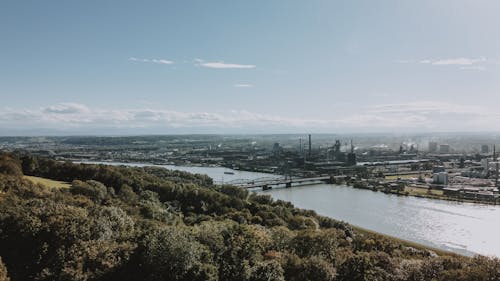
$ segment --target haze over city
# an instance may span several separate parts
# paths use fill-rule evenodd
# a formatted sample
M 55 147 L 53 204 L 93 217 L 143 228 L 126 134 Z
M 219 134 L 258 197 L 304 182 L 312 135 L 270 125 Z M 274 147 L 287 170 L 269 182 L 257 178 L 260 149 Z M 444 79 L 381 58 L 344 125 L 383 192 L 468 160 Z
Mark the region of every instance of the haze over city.
M 105 1 L 5 1 L 0 4 L 0 34 L 2 39 L 0 77 L 2 103 L 0 107 L 0 135 L 49 134 L 158 134 L 181 133 L 285 133 L 308 132 L 318 133 L 383 132 L 480 132 L 500 130 L 498 110 L 500 83 L 500 37 L 498 12 L 500 5 L 498 1 L 451 1 L 318 1 L 295 2 L 283 1 L 190 1 L 151 1 L 147 3 L 132 1 L 109 2 Z

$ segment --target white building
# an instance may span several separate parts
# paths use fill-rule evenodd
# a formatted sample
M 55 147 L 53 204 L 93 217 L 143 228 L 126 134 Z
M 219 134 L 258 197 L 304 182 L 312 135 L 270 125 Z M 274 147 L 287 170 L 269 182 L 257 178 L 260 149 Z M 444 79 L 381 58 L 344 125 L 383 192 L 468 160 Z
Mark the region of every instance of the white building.
M 447 185 L 448 183 L 448 173 L 444 172 L 440 172 L 438 173 L 434 173 L 433 176 L 433 183 L 438 184 Z

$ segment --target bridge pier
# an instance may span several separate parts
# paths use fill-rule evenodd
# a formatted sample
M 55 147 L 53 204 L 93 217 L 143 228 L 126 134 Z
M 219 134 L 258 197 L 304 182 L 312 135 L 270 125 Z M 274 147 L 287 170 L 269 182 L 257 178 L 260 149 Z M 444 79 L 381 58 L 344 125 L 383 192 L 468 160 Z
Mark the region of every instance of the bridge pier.
M 327 181 L 328 184 L 335 184 L 336 182 L 336 180 L 334 176 L 330 176 L 330 177 Z

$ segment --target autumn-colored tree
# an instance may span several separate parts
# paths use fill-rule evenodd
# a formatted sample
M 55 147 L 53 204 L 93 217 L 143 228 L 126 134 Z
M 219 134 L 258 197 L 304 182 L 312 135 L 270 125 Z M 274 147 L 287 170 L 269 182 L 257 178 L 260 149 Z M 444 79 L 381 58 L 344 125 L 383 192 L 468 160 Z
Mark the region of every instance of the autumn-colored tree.
M 7 273 L 7 269 L 5 265 L 3 263 L 1 257 L 0 258 L 0 281 L 9 281 L 10 279 L 8 277 Z

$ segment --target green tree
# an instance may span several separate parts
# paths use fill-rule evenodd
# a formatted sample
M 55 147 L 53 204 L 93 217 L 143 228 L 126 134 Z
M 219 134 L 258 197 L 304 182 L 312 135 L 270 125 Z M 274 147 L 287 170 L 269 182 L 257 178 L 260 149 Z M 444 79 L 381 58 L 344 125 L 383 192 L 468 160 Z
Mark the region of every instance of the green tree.
M 91 180 L 84 182 L 78 180 L 74 180 L 71 185 L 70 189 L 71 193 L 83 195 L 89 198 L 95 202 L 99 203 L 107 197 L 108 193 L 108 188 L 103 184 L 97 181 Z
M 273 260 L 269 261 L 259 262 L 250 269 L 248 281 L 284 281 L 284 271 L 280 264 L 276 261 Z
M 143 217 L 160 221 L 170 224 L 175 224 L 180 221 L 180 217 L 175 208 L 168 203 L 164 203 L 160 202 L 159 197 L 157 193 L 150 191 L 146 190 L 141 192 L 139 201 L 140 211 Z
M 20 177 L 23 175 L 20 161 L 19 161 L 9 154 L 0 152 L 0 173 L 18 177 Z
M 142 249 L 141 258 L 146 274 L 145 279 L 154 281 L 158 280 L 200 280 L 217 280 L 217 272 L 215 266 L 211 265 L 211 255 L 207 248 L 195 240 L 186 229 L 179 227 L 169 227 L 157 230 L 147 235 L 142 243 Z
M 298 256 L 292 254 L 287 256 L 284 267 L 285 267 L 285 274 L 286 280 L 295 281 L 331 281 L 336 280 L 336 270 L 333 265 L 321 257 L 315 256 L 309 257 L 301 260 Z
M 52 265 L 44 270 L 39 276 L 39 280 L 69 280 L 76 281 L 99 280 L 105 276 L 109 278 L 111 274 L 127 263 L 135 247 L 133 243 L 120 243 L 112 241 L 98 240 L 84 241 L 80 241 L 68 247 L 64 247 L 57 252 L 56 262 Z
M 338 272 L 338 279 L 344 281 L 383 281 L 387 280 L 390 276 L 387 272 L 376 264 L 377 260 L 373 258 L 369 253 L 364 252 L 360 252 L 347 258 L 340 266 Z
M 339 237 L 342 237 L 342 233 L 334 229 L 328 229 L 324 230 L 309 230 L 301 231 L 291 240 L 290 244 L 294 252 L 301 258 L 313 256 L 318 256 L 322 257 L 331 262 L 334 263 L 336 259 L 336 251 L 338 247 L 339 243 Z

